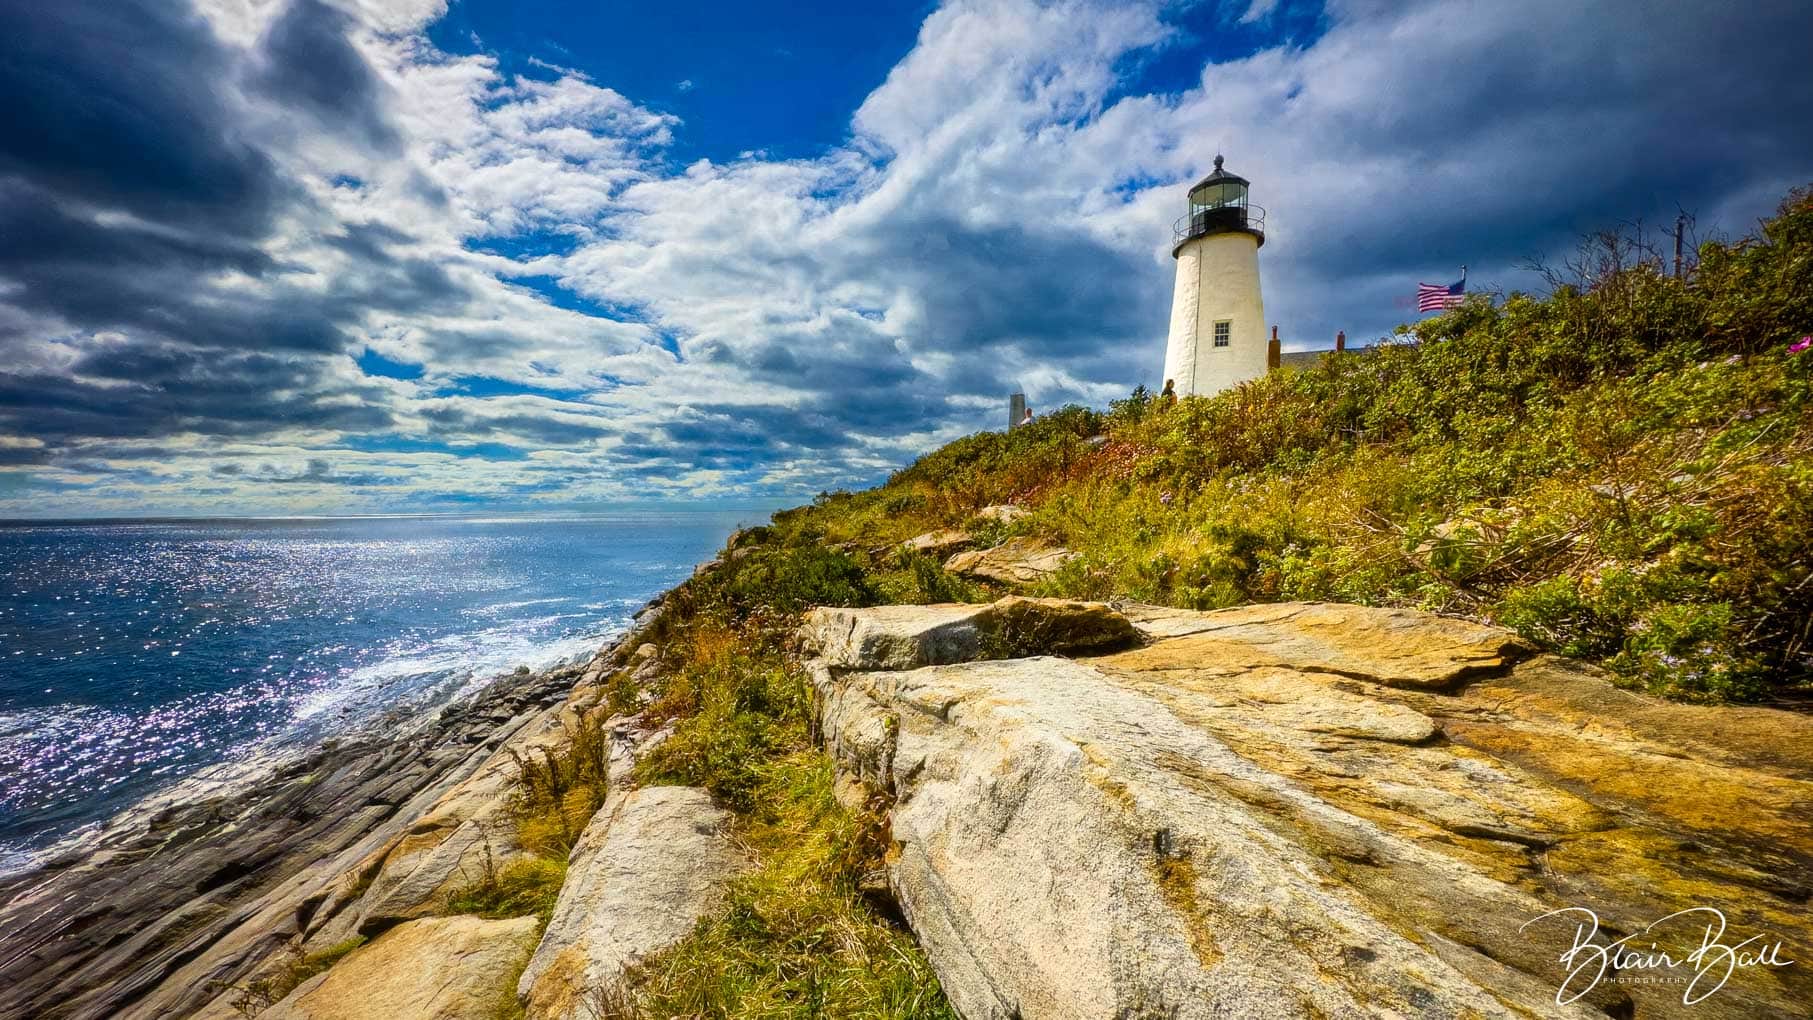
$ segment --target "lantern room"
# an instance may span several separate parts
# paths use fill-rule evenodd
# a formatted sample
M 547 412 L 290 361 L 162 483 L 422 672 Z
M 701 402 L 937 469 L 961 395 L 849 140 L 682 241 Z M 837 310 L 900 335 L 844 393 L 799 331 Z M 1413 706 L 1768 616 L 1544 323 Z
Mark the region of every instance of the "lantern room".
M 1188 214 L 1174 224 L 1174 245 L 1179 247 L 1188 240 L 1219 233 L 1240 232 L 1252 235 L 1261 246 L 1264 242 L 1264 209 L 1249 203 L 1249 181 L 1224 169 L 1222 156 L 1216 155 L 1213 172 L 1191 188 L 1188 194 Z

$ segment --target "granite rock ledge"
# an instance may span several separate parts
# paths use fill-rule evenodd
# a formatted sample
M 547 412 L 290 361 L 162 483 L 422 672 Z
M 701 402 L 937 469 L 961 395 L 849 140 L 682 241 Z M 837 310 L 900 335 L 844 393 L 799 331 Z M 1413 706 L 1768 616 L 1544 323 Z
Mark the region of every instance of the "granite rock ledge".
M 820 731 L 841 775 L 891 805 L 890 885 L 955 1005 L 966 1018 L 1398 1016 L 1800 1017 L 1813 997 L 1813 966 L 1748 967 L 1689 1011 L 1678 985 L 1603 982 L 1576 1002 L 1556 1004 L 1572 924 L 1528 921 L 1564 905 L 1593 908 L 1612 939 L 1690 906 L 1723 910 L 1736 940 L 1760 933 L 1785 944 L 1783 958 L 1806 959 L 1813 940 L 1806 904 L 1813 863 L 1813 719 L 1786 711 L 1673 705 L 1615 690 L 1597 669 L 1531 652 L 1507 631 L 1425 613 L 1328 604 L 1277 604 L 1202 613 L 1135 605 L 1101 609 L 1131 622 L 1143 642 L 1111 653 L 953 661 L 953 645 L 924 638 L 943 610 L 825 610 L 810 632 Z

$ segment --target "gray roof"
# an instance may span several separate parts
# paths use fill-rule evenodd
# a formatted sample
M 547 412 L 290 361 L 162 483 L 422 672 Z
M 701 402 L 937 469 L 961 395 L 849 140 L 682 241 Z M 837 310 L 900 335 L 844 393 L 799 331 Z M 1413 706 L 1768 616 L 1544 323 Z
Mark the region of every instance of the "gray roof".
M 1335 353 L 1332 349 L 1305 351 L 1283 351 L 1280 356 L 1280 368 L 1302 369 L 1312 367 L 1325 355 Z M 1372 347 L 1349 346 L 1344 349 L 1344 354 L 1357 354 L 1369 352 Z

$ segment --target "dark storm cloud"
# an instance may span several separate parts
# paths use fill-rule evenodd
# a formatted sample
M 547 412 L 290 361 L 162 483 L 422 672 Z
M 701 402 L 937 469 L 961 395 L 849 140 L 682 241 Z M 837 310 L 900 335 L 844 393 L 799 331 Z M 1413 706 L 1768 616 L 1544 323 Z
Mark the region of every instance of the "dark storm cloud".
M 327 129 L 353 133 L 375 149 L 393 151 L 400 147 L 400 137 L 379 106 L 380 81 L 365 60 L 347 39 L 352 23 L 344 13 L 316 0 L 293 0 L 261 42 L 263 65 L 256 79 L 260 88 L 292 109 L 307 110 Z
M 401 480 L 399 476 L 379 473 L 348 473 L 340 471 L 326 459 L 310 458 L 302 471 L 288 473 L 272 468 L 268 464 L 249 478 L 261 484 L 290 485 L 294 484 L 333 485 L 356 487 L 391 484 Z
M 367 430 L 393 425 L 382 391 L 334 383 L 329 365 L 349 344 L 347 328 L 375 309 L 417 315 L 462 305 L 468 294 L 438 262 L 392 251 L 414 239 L 384 223 L 347 223 L 321 240 L 351 260 L 351 268 L 324 281 L 273 257 L 266 248 L 282 216 L 319 212 L 260 139 L 268 118 L 236 97 L 239 81 L 292 117 L 299 112 L 373 147 L 395 148 L 399 138 L 382 113 L 383 86 L 348 40 L 348 17 L 316 0 L 297 0 L 282 11 L 252 54 L 224 45 L 186 4 L 159 0 L 60 0 L 44 4 L 0 4 L 0 85 L 9 100 L 0 110 L 0 288 L 8 305 L 30 315 L 0 334 L 0 353 L 13 354 L 0 369 L 0 431 L 43 440 L 40 462 L 81 441 L 188 433 L 246 439 L 294 427 Z M 72 332 L 73 359 L 54 372 L 19 353 L 59 325 Z M 215 281 L 229 272 L 250 279 L 255 286 L 221 286 Z M 123 333 L 124 341 L 89 342 L 85 333 Z
M 1277 187 L 1255 172 L 1254 200 L 1271 208 L 1280 244 L 1267 245 L 1268 307 L 1323 344 L 1342 323 L 1343 308 L 1372 316 L 1375 328 L 1415 318 L 1414 311 L 1393 307 L 1383 287 L 1406 293 L 1422 275 L 1470 263 L 1475 284 L 1538 290 L 1542 280 L 1517 268 L 1528 259 L 1554 259 L 1587 232 L 1641 219 L 1659 233 L 1671 230 L 1677 209 L 1698 215 L 1703 228 L 1733 200 L 1813 179 L 1813 78 L 1805 41 L 1813 36 L 1813 4 L 1772 0 L 1717 10 L 1680 4 L 1540 5 L 1489 10 L 1493 30 L 1456 33 L 1449 52 L 1421 52 L 1366 80 L 1381 94 L 1342 97 L 1343 116 L 1314 137 L 1315 156 L 1352 162 L 1351 176 Z M 1406 16 L 1411 46 L 1433 30 L 1426 14 Z M 1340 301 L 1291 300 L 1331 289 L 1343 294 Z M 1740 235 L 1754 223 L 1728 219 L 1719 228 Z M 1388 22 L 1399 12 L 1390 6 L 1366 13 Z M 1312 98 L 1319 83 L 1312 77 L 1301 84 Z
M 182 433 L 229 437 L 253 437 L 279 429 L 303 427 L 359 431 L 389 427 L 394 419 L 376 400 L 380 391 L 320 384 L 320 368 L 309 359 L 257 353 L 211 354 L 180 347 L 120 346 L 91 352 L 77 368 L 84 376 L 0 373 L 0 434 L 32 435 L 59 449 L 81 439 L 148 439 Z M 276 394 L 307 389 L 288 399 L 275 399 Z
M 57 0 L 45 3 L 11 2 L 0 5 L 0 39 L 5 40 L 0 75 L 0 176 L 23 182 L 66 203 L 128 211 L 153 222 L 172 220 L 241 239 L 260 237 L 291 190 L 267 155 L 245 141 L 237 128 L 240 115 L 222 95 L 235 69 L 229 55 L 187 4 L 158 0 Z
M 874 238 L 876 251 L 889 252 L 888 269 L 921 295 L 928 319 L 919 341 L 939 350 L 961 353 L 1013 342 L 1036 349 L 1043 358 L 1067 359 L 1131 339 L 1138 331 L 1126 313 L 1161 295 L 1148 257 L 1105 246 L 1081 230 L 1029 224 L 987 229 L 969 228 L 951 219 L 904 219 L 885 223 Z
M 435 436 L 457 440 L 489 440 L 504 436 L 518 436 L 546 446 L 581 446 L 616 431 L 606 423 L 552 417 L 549 410 L 540 415 L 519 410 L 495 413 L 481 403 L 440 404 L 423 409 L 420 414 L 430 422 L 430 432 Z
M 865 399 L 888 395 L 919 378 L 919 374 L 894 347 L 895 341 L 856 316 L 849 316 L 828 329 L 809 331 L 779 329 L 759 338 L 743 338 L 735 346 L 714 341 L 701 344 L 692 352 L 695 359 L 721 365 L 755 379 L 765 380 L 813 393 L 838 394 L 847 399 Z

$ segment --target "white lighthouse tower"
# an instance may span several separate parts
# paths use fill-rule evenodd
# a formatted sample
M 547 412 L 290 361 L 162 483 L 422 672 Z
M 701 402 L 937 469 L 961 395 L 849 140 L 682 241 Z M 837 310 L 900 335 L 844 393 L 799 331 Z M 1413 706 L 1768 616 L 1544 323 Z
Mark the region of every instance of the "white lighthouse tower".
M 1223 157 L 1216 155 L 1213 172 L 1188 191 L 1189 212 L 1175 224 L 1173 255 L 1178 266 L 1163 376 L 1179 396 L 1212 394 L 1268 372 L 1268 349 L 1256 251 L 1264 242 L 1264 209 L 1248 204 L 1249 181 L 1222 169 Z

